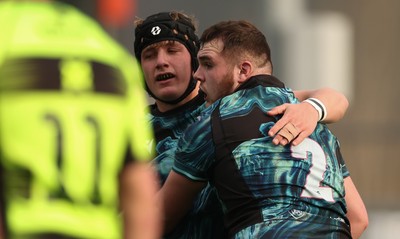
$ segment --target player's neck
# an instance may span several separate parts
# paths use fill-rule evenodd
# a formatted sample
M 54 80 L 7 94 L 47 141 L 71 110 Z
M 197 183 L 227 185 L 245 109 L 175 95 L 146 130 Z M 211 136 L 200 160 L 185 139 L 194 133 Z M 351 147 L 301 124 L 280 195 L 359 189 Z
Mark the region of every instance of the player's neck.
M 185 104 L 195 98 L 198 94 L 198 90 L 197 88 L 191 92 L 188 96 L 181 101 L 175 104 L 169 104 L 156 100 L 155 103 L 157 105 L 157 109 L 161 112 L 166 112 L 177 108 Z

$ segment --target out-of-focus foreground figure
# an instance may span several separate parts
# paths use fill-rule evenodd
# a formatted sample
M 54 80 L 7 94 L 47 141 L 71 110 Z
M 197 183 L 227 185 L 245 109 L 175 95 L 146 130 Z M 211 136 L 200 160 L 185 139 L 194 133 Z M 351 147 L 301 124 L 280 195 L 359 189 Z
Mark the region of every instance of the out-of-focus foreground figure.
M 157 189 L 152 169 L 145 162 L 152 157 L 152 150 L 146 148 L 145 143 L 152 138 L 152 132 L 144 116 L 147 103 L 142 86 L 143 81 L 140 69 L 132 57 L 103 30 L 99 24 L 72 7 L 61 3 L 44 1 L 6 1 L 0 3 L 0 23 L 2 30 L 0 37 L 0 226 L 0 238 L 48 238 L 159 238 L 158 208 L 154 195 Z

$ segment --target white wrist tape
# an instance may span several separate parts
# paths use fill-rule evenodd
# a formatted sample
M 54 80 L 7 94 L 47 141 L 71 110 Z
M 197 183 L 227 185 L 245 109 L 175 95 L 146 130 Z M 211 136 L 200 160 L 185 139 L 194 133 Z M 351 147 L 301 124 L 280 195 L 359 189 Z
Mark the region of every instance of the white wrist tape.
M 317 121 L 322 121 L 326 118 L 327 114 L 327 111 L 325 105 L 319 100 L 315 98 L 309 98 L 305 100 L 302 102 L 306 102 L 312 105 L 317 111 L 319 115 L 319 120 Z

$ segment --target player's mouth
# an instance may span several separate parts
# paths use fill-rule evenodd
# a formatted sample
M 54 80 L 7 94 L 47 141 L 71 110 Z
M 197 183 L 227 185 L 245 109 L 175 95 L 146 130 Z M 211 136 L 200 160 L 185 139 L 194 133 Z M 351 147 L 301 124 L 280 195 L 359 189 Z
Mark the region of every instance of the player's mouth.
M 161 74 L 156 76 L 155 80 L 158 81 L 163 81 L 168 80 L 175 77 L 175 75 L 171 73 L 164 73 L 166 74 Z
M 199 93 L 201 93 L 202 94 L 205 101 L 207 101 L 207 93 L 201 88 L 200 87 Z

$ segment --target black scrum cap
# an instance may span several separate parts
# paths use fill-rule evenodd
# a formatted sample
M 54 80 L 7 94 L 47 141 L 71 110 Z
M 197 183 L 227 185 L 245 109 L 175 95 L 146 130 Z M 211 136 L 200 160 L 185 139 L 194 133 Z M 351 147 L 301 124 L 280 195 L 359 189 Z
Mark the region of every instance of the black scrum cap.
M 134 50 L 136 58 L 141 62 L 141 54 L 144 48 L 152 44 L 166 40 L 177 41 L 183 44 L 188 50 L 191 56 L 192 71 L 196 71 L 198 66 L 197 55 L 199 47 L 199 41 L 198 37 L 195 33 L 195 26 L 191 23 L 189 19 L 173 19 L 170 12 L 162 12 L 150 16 L 145 19 L 142 24 L 136 27 L 135 32 Z M 192 76 L 186 90 L 181 96 L 174 100 L 170 101 L 166 101 L 156 97 L 146 85 L 147 92 L 154 98 L 169 104 L 176 104 L 184 99 L 195 89 L 197 82 Z
M 192 63 L 193 71 L 197 69 L 198 64 L 196 59 L 199 46 L 199 41 L 198 37 L 195 33 L 195 27 L 189 20 L 181 19 L 174 20 L 171 16 L 171 12 L 163 12 L 152 15 L 145 19 L 141 25 L 136 27 L 135 32 L 135 36 L 134 49 L 136 58 L 140 61 L 141 57 L 141 53 L 143 49 L 152 44 L 162 41 L 168 40 L 177 41 L 181 43 L 186 46 L 191 55 L 192 59 Z

